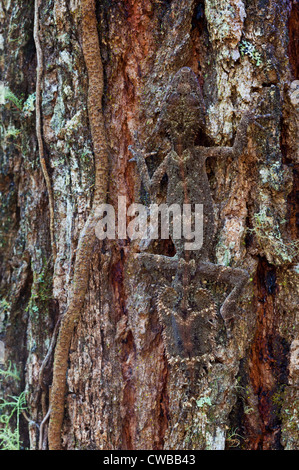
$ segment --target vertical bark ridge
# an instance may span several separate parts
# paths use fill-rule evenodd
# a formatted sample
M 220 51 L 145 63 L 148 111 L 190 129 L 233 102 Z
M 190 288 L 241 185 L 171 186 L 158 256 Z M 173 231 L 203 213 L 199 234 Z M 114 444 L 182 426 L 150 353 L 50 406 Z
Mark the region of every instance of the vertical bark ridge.
M 50 233 L 53 259 L 53 263 L 55 263 L 56 257 L 56 248 L 54 232 L 54 201 L 52 188 L 50 179 L 46 164 L 42 132 L 41 103 L 42 99 L 41 95 L 43 72 L 43 56 L 39 34 L 39 11 L 41 3 L 41 0 L 35 0 L 34 21 L 34 40 L 36 48 L 37 59 L 36 78 L 36 133 L 38 142 L 39 156 L 41 166 L 46 185 L 49 201 L 50 223 Z

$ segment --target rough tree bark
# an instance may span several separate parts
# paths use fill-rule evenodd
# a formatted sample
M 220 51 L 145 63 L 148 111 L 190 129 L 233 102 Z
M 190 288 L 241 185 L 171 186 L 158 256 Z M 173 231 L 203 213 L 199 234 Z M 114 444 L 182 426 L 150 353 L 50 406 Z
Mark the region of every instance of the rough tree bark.
M 50 448 L 77 449 L 298 449 L 299 322 L 298 317 L 298 117 L 299 94 L 298 59 L 298 3 L 294 0 L 68 0 L 1 0 L 0 5 L 1 140 L 0 207 L 0 339 L 6 348 L 2 372 L 15 366 L 20 377 L 1 373 L 0 396 L 5 397 L 26 391 L 27 411 L 20 419 L 20 435 L 24 448 L 48 448 L 48 433 Z M 260 114 L 271 114 L 272 118 L 248 129 L 248 143 L 241 157 L 207 161 L 207 170 L 214 203 L 216 226 L 213 250 L 213 263 L 246 269 L 251 277 L 240 297 L 237 316 L 227 330 L 224 326 L 218 333 L 218 358 L 193 392 L 195 406 L 185 407 L 190 398 L 185 374 L 168 366 L 154 297 L 164 281 L 161 275 L 148 272 L 134 255 L 142 249 L 138 240 L 97 240 L 92 231 L 97 203 L 106 201 L 117 207 L 118 196 L 125 196 L 128 204 L 147 199 L 129 149 L 135 130 L 147 153 L 160 151 L 147 159 L 152 172 L 166 153 L 165 141 L 158 135 L 149 139 L 159 116 L 165 91 L 175 73 L 184 66 L 190 67 L 199 79 L 206 107 L 206 129 L 197 136 L 196 145 L 231 146 L 243 112 L 258 107 Z M 153 243 L 146 251 L 172 256 L 175 248 L 169 241 Z M 215 288 L 215 296 L 223 299 L 225 285 Z M 35 36 L 38 30 L 41 57 Z M 46 412 L 52 403 L 50 422 Z M 42 64 L 42 74 L 35 73 Z M 68 335 L 64 344 L 60 337 Z

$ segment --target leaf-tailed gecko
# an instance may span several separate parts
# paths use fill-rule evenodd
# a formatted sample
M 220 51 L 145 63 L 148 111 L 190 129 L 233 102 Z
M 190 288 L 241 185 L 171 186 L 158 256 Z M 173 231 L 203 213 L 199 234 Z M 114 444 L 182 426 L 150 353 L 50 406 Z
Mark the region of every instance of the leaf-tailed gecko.
M 205 128 L 205 107 L 199 83 L 195 74 L 190 68 L 184 67 L 176 73 L 167 90 L 155 131 L 166 133 L 172 148 L 150 178 L 143 150 L 135 138 L 135 145 L 129 147 L 145 188 L 153 203 L 156 199 L 156 195 L 164 174 L 168 176 L 166 201 L 168 205 L 175 204 L 203 204 L 203 243 L 201 249 L 190 251 L 184 250 L 184 239 L 172 239 L 177 253 L 173 257 L 144 253 L 137 254 L 148 269 L 173 270 L 176 274 L 172 286 L 162 288 L 158 297 L 158 310 L 160 319 L 164 327 L 164 337 L 167 355 L 170 362 L 194 362 L 212 354 L 215 337 L 215 325 L 216 307 L 210 292 L 206 289 L 199 288 L 192 283 L 192 276 L 196 273 L 208 280 L 227 284 L 233 288 L 219 311 L 225 323 L 236 314 L 236 303 L 243 288 L 249 277 L 246 270 L 211 263 L 215 225 L 212 196 L 206 170 L 206 158 L 238 158 L 245 149 L 247 142 L 247 128 L 255 118 L 268 116 L 255 116 L 253 112 L 245 112 L 240 121 L 232 147 L 208 147 L 195 145 L 195 139 L 199 130 Z

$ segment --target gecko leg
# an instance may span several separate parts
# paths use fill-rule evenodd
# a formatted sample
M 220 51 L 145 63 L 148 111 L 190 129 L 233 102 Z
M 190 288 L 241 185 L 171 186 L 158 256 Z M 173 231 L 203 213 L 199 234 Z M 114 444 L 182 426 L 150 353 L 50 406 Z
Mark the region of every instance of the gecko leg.
M 181 257 L 177 254 L 175 256 L 171 257 L 163 255 L 158 255 L 150 253 L 138 253 L 134 256 L 142 263 L 145 268 L 149 270 L 156 269 L 162 272 L 165 270 L 176 271 L 181 274 L 183 272 L 187 269 L 190 273 L 190 274 L 194 275 L 196 271 L 196 267 L 195 260 L 186 261 L 185 259 Z
M 181 259 L 176 255 L 172 257 L 161 255 L 157 255 L 149 253 L 139 253 L 135 255 L 145 268 L 149 270 L 155 269 L 163 272 L 166 269 L 172 271 L 176 271 L 181 261 Z
M 239 268 L 235 268 L 218 265 L 212 263 L 206 262 L 200 264 L 197 271 L 199 274 L 217 282 L 222 282 L 234 287 L 225 300 L 220 310 L 220 314 L 225 322 L 233 318 L 236 314 L 236 307 L 241 293 L 245 285 L 249 279 L 249 275 L 247 271 L 243 269 Z

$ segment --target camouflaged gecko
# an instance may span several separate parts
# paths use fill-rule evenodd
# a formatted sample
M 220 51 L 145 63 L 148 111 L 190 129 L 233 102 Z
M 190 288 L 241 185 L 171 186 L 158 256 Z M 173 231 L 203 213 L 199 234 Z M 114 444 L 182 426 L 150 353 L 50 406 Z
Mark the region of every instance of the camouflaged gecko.
M 196 76 L 190 68 L 184 67 L 178 71 L 171 82 L 165 97 L 155 131 L 165 133 L 171 142 L 171 150 L 150 178 L 144 154 L 138 142 L 129 148 L 136 162 L 145 189 L 150 196 L 151 202 L 155 202 L 160 183 L 164 175 L 168 176 L 166 201 L 169 206 L 174 203 L 182 205 L 186 203 L 203 205 L 203 244 L 200 250 L 188 251 L 184 250 L 184 240 L 172 239 L 177 253 L 174 257 L 143 253 L 136 255 L 148 269 L 168 270 L 176 272 L 172 286 L 161 288 L 157 301 L 159 318 L 163 326 L 163 338 L 169 364 L 184 364 L 207 363 L 213 359 L 213 352 L 215 345 L 217 312 L 215 303 L 209 290 L 198 286 L 194 280 L 194 276 L 218 283 L 223 283 L 233 288 L 220 309 L 220 313 L 225 322 L 236 315 L 236 302 L 249 277 L 248 272 L 242 269 L 216 265 L 211 262 L 215 225 L 211 192 L 206 171 L 205 162 L 208 157 L 239 157 L 245 149 L 247 142 L 247 128 L 254 119 L 267 116 L 255 116 L 248 111 L 244 114 L 239 124 L 233 146 L 229 147 L 213 147 L 195 146 L 194 142 L 199 130 L 205 128 L 205 108 L 200 87 Z

